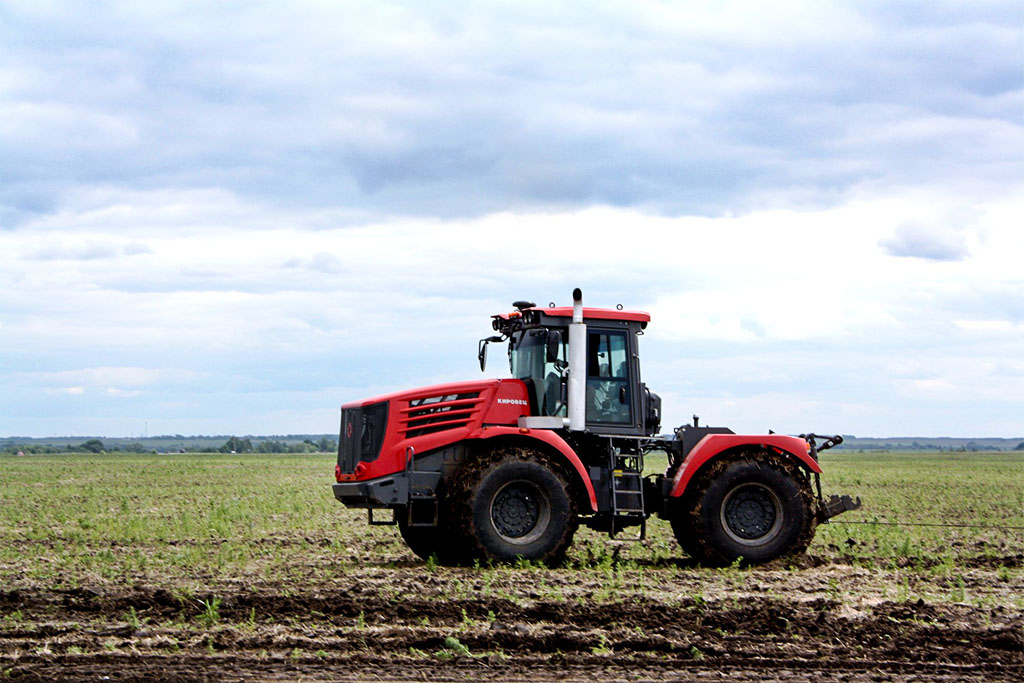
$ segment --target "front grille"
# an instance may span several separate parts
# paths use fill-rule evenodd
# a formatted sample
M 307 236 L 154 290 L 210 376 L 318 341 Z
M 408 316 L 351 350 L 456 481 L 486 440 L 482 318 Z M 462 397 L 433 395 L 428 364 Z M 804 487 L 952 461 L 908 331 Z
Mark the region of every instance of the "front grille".
M 338 463 L 344 473 L 352 473 L 359 462 L 372 462 L 379 457 L 387 425 L 388 403 L 382 402 L 363 407 L 343 409 L 342 413 Z
M 410 438 L 449 430 L 467 426 L 480 406 L 479 392 L 441 395 L 410 400 L 401 411 L 399 430 L 406 438 Z

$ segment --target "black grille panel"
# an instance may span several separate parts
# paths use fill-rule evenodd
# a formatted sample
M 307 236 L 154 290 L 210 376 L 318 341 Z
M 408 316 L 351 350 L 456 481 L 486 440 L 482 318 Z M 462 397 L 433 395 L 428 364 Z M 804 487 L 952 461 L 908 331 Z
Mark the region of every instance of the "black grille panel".
M 388 403 L 383 402 L 358 408 L 343 409 L 342 413 L 338 463 L 344 473 L 352 473 L 359 462 L 372 462 L 379 456 L 387 425 Z

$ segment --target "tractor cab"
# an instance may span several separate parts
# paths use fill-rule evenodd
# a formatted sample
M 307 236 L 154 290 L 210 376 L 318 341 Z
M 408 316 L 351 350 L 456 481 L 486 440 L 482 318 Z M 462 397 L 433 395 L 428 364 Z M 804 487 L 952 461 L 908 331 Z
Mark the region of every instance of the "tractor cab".
M 480 340 L 479 357 L 483 369 L 488 343 L 508 341 L 510 375 L 526 384 L 530 400 L 530 415 L 541 419 L 527 422 L 533 426 L 621 436 L 648 436 L 656 434 L 660 426 L 660 399 L 641 382 L 637 340 L 651 318 L 648 313 L 618 309 L 571 307 L 537 307 L 533 302 L 516 301 L 514 312 L 492 316 L 492 327 L 502 335 Z M 582 425 L 572 425 L 573 404 L 578 414 L 582 414 Z

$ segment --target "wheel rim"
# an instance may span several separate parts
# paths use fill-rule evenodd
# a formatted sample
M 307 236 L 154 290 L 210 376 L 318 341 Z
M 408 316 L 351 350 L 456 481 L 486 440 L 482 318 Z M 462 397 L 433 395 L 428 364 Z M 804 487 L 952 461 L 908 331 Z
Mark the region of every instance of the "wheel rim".
M 551 507 L 549 499 L 536 484 L 523 480 L 518 480 L 506 484 L 499 489 L 491 500 L 490 516 L 494 529 L 501 538 L 507 542 L 519 545 L 529 544 L 542 536 L 550 521 L 551 515 Z
M 721 510 L 721 522 L 726 534 L 734 541 L 745 546 L 758 546 L 769 542 L 779 534 L 783 526 L 784 514 L 781 500 L 775 491 L 761 483 L 745 483 L 734 488 L 725 496 Z

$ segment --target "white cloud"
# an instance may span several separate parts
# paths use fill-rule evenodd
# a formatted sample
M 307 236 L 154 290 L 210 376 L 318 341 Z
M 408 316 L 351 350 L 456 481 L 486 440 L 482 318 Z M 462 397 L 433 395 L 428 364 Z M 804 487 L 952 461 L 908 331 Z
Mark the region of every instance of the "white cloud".
M 197 378 L 196 373 L 185 371 L 172 371 L 160 369 L 137 367 L 93 367 L 80 369 L 50 372 L 16 372 L 15 377 L 43 384 L 55 384 L 76 383 L 80 385 L 93 386 L 116 385 L 137 387 L 153 385 L 162 382 Z
M 52 395 L 60 395 L 77 396 L 85 394 L 85 388 L 80 386 L 74 386 L 72 387 L 63 387 L 49 388 L 45 389 L 45 392 Z
M 892 238 L 881 242 L 881 246 L 891 255 L 899 257 L 913 257 L 943 261 L 958 261 L 970 256 L 965 235 L 954 228 L 942 225 L 932 226 L 916 223 L 906 223 L 897 227 Z
M 654 317 L 645 339 L 644 375 L 653 389 L 681 401 L 666 407 L 666 420 L 684 421 L 694 411 L 752 429 L 768 419 L 776 430 L 802 431 L 836 419 L 829 414 L 839 405 L 847 433 L 895 433 L 886 424 L 900 410 L 892 401 L 948 401 L 957 391 L 993 402 L 993 420 L 1019 404 L 1020 378 L 999 379 L 990 362 L 965 364 L 962 357 L 991 356 L 1010 366 L 1021 349 L 1018 319 L 979 316 L 974 291 L 996 302 L 1024 288 L 1024 281 L 1001 250 L 1018 240 L 1011 207 L 981 207 L 971 258 L 960 261 L 894 260 L 878 245 L 893 229 L 924 210 L 918 203 L 884 200 L 815 211 L 766 211 L 733 218 L 668 218 L 604 206 L 574 213 L 498 214 L 458 221 L 406 219 L 356 227 L 324 227 L 322 214 L 265 211 L 262 230 L 249 229 L 248 215 L 219 212 L 226 224 L 200 230 L 191 222 L 147 231 L 146 253 L 65 262 L 61 268 L 42 268 L 33 260 L 13 260 L 0 301 L 7 322 L 6 353 L 32 353 L 84 369 L 8 375 L 7 383 L 22 389 L 39 385 L 53 394 L 68 386 L 162 411 L 188 411 L 154 403 L 161 394 L 205 396 L 225 390 L 271 396 L 284 389 L 323 399 L 325 386 L 342 383 L 354 388 L 331 399 L 336 403 L 379 391 L 475 376 L 475 340 L 489 333 L 488 317 L 522 297 L 566 303 L 572 287 L 582 286 L 588 304 L 648 309 Z M 7 254 L 33 254 L 37 240 L 118 240 L 120 228 L 70 231 L 76 219 L 69 211 L 59 224 L 0 235 Z M 122 355 L 144 361 L 133 365 L 107 364 Z M 500 373 L 502 362 L 494 353 L 489 374 Z
M 105 390 L 107 394 L 112 396 L 129 398 L 137 396 L 141 393 L 137 390 L 127 390 L 121 389 L 114 387 L 109 387 Z
M 198 4 L 170 8 L 116 4 L 97 8 L 10 6 L 8 14 L 11 58 L 0 113 L 10 124 L 0 138 L 5 151 L 33 162 L 11 166 L 0 199 L 11 221 L 59 207 L 67 193 L 109 184 L 133 188 L 227 188 L 250 201 L 336 207 L 378 216 L 400 213 L 459 216 L 550 207 L 574 209 L 595 203 L 651 207 L 661 212 L 715 214 L 761 208 L 774 196 L 829 203 L 864 181 L 911 189 L 939 182 L 970 186 L 973 193 L 991 195 L 1020 173 L 1020 74 L 1013 57 L 1023 44 L 1013 8 L 996 2 L 956 11 L 959 21 L 948 21 L 930 5 L 902 13 L 883 7 L 793 3 L 651 4 L 445 6 L 354 4 L 248 5 L 244 8 Z
M 1022 411 L 1018 367 L 1024 318 L 1022 158 L 1021 8 L 1014 3 L 882 5 L 715 3 L 292 4 L 74 5 L 17 2 L 6 5 L 0 85 L 0 167 L 0 349 L 7 369 L 0 373 L 4 399 L 0 431 L 30 424 L 42 434 L 148 416 L 183 432 L 284 420 L 309 427 L 327 404 L 389 389 L 474 375 L 476 339 L 489 333 L 487 317 L 522 297 L 563 302 L 581 285 L 588 303 L 647 308 L 654 316 L 644 366 L 673 419 L 688 419 L 694 400 L 741 424 L 800 430 L 841 417 L 837 430 L 881 434 L 901 431 L 1017 434 Z M 968 422 L 952 406 L 977 396 Z

